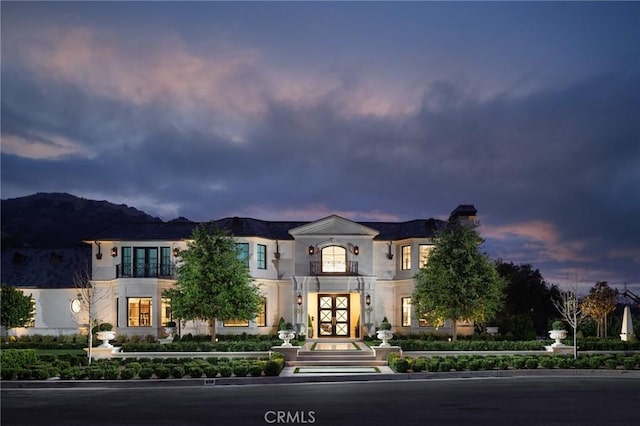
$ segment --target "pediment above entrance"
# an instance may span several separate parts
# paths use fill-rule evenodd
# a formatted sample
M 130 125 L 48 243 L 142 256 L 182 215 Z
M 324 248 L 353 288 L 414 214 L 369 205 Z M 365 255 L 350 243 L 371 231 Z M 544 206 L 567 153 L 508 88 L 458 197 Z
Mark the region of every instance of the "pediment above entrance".
M 294 237 L 320 235 L 324 236 L 329 235 L 358 235 L 374 237 L 378 235 L 379 231 L 341 217 L 336 215 L 332 215 L 325 218 L 289 230 L 289 234 Z

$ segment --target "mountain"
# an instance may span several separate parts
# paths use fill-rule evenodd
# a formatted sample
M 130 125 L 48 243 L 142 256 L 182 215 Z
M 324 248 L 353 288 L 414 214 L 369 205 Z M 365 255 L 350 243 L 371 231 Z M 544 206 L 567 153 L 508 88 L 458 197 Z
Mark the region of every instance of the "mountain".
M 65 193 L 39 193 L 28 196 L 4 200 L 0 203 L 2 240 L 2 249 L 22 247 L 43 247 L 56 248 L 71 247 L 82 245 L 82 239 L 89 236 L 113 222 L 130 221 L 161 221 L 161 220 L 135 208 L 124 205 L 118 205 L 105 201 L 88 200 Z

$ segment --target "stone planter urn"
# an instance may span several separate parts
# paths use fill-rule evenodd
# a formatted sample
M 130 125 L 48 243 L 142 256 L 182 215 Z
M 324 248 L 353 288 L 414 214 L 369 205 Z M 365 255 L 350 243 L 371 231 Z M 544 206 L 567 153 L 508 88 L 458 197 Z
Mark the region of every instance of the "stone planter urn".
M 278 338 L 284 341 L 284 343 L 280 346 L 285 347 L 292 347 L 291 340 L 294 339 L 296 334 L 294 330 L 290 329 L 282 329 L 284 330 L 279 330 L 278 334 Z
M 499 327 L 495 326 L 487 326 L 486 329 L 487 333 L 492 336 L 496 335 L 499 331 Z
M 172 321 L 171 321 L 167 323 L 167 324 L 164 328 L 165 333 L 167 334 L 167 338 L 169 339 L 173 339 L 174 337 L 175 332 L 176 328 L 176 323 Z
M 97 347 L 102 348 L 113 348 L 113 344 L 112 346 L 108 341 L 114 339 L 116 333 L 113 331 L 98 331 L 96 334 L 98 340 L 101 340 L 103 343 Z
M 380 345 L 380 347 L 388 347 L 392 346 L 387 342 L 393 338 L 393 333 L 389 330 L 378 330 L 377 333 L 377 338 L 383 342 Z
M 566 346 L 560 341 L 567 338 L 567 331 L 565 330 L 555 330 L 555 329 L 549 331 L 550 338 L 555 339 L 555 343 L 552 344 L 551 347 L 559 347 Z

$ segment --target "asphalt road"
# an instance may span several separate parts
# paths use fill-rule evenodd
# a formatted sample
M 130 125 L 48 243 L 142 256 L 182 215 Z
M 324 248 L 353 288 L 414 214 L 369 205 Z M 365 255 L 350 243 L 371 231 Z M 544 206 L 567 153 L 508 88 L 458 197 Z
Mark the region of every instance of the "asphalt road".
M 305 424 L 324 425 L 519 425 L 625 425 L 640 424 L 640 382 L 639 378 L 545 377 L 515 378 L 485 378 L 461 379 L 259 385 L 105 389 L 91 388 L 26 390 L 22 389 L 1 389 L 1 422 L 3 426 L 24 425 L 231 425 Z

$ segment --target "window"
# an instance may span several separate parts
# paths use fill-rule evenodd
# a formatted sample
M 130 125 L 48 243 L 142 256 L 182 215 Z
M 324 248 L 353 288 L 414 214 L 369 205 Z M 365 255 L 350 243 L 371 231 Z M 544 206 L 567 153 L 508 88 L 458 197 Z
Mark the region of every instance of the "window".
M 433 249 L 433 245 L 420 245 L 419 248 L 419 267 L 423 269 L 426 265 L 430 254 Z
M 133 259 L 134 277 L 158 277 L 158 251 L 157 247 L 136 247 L 133 251 Z
M 249 321 L 236 319 L 232 319 L 223 322 L 223 326 L 226 327 L 248 327 L 249 325 Z
M 402 270 L 410 270 L 411 268 L 411 246 L 409 245 L 405 245 L 407 246 L 402 246 Z
M 403 327 L 407 327 L 411 326 L 411 298 L 409 297 L 404 297 L 406 298 L 401 298 L 402 312 L 402 325 Z
M 172 277 L 171 251 L 171 247 L 160 247 L 160 277 Z
M 266 245 L 258 244 L 257 247 L 257 268 L 260 269 L 267 269 L 267 265 L 266 260 L 267 257 L 266 252 Z
M 238 255 L 238 259 L 242 260 L 246 265 L 248 268 L 249 266 L 249 244 L 247 243 L 236 243 L 236 246 Z
M 133 263 L 132 252 L 132 247 L 121 247 L 122 261 L 122 276 L 127 277 L 132 277 L 132 267 Z
M 152 298 L 128 298 L 128 327 L 150 327 L 152 324 Z
M 166 326 L 166 324 L 170 321 L 172 321 L 171 300 L 170 298 L 162 298 L 161 301 L 161 318 L 160 320 L 162 325 Z
M 266 302 L 267 304 L 266 298 L 262 297 L 262 302 L 260 307 L 260 311 L 257 317 L 256 318 L 256 325 L 259 327 L 266 327 L 267 311 L 266 306 Z
M 321 256 L 321 269 L 323 273 L 346 273 L 346 249 L 342 247 L 338 246 L 329 246 L 322 249 Z

